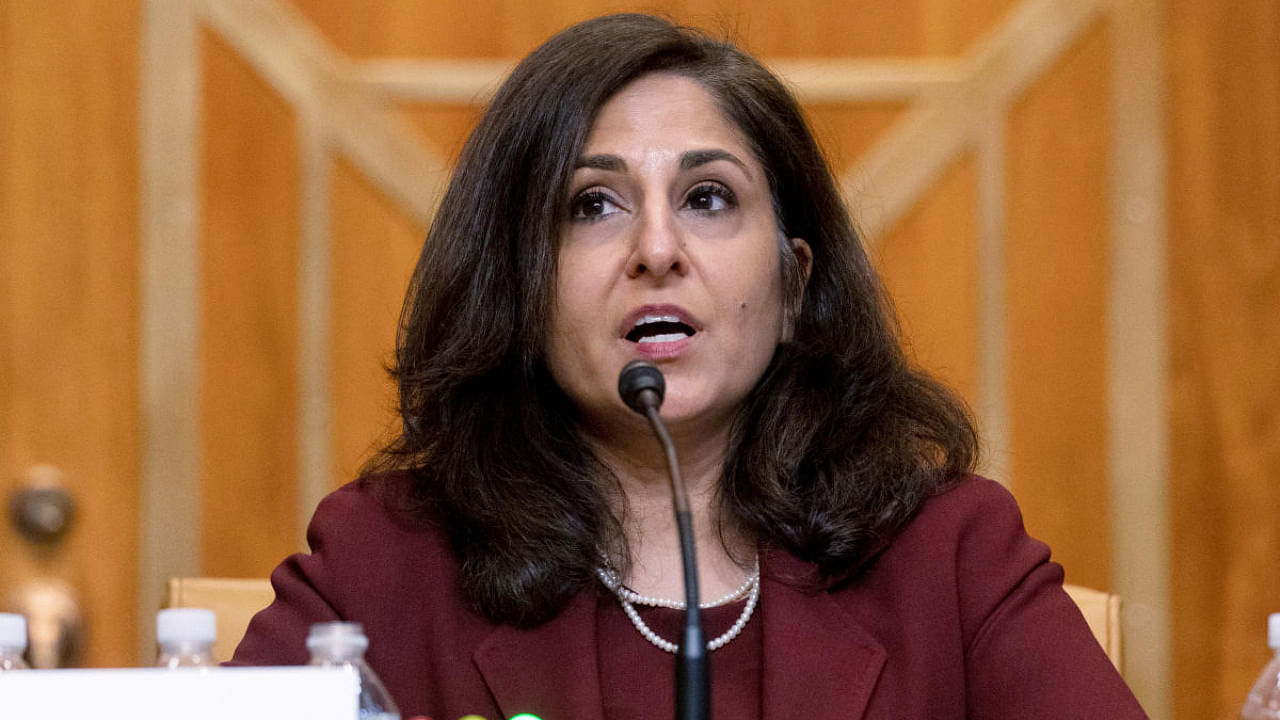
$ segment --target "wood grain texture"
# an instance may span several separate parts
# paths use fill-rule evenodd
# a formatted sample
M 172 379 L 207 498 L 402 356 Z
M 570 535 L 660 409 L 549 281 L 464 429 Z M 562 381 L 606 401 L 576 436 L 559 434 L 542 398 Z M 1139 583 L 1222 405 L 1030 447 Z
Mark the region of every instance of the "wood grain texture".
M 203 529 L 202 572 L 212 576 L 251 577 L 265 575 L 280 559 L 297 549 L 295 524 L 298 382 L 295 365 L 298 343 L 299 202 L 300 196 L 298 139 L 291 109 L 217 36 L 204 33 L 204 112 L 202 272 L 202 435 Z
M 978 320 L 976 183 L 974 163 L 970 156 L 940 177 L 934 189 L 883 241 L 876 252 L 876 264 L 891 293 L 913 358 L 922 366 L 960 393 L 971 406 L 977 397 L 978 366 L 977 327 Z
M 984 0 L 962 3 L 949 0 L 865 0 L 855 3 L 838 0 L 797 0 L 783 4 L 758 0 L 654 0 L 641 5 L 623 0 L 544 0 L 535 4 L 518 0 L 498 0 L 484 4 L 484 22 L 477 22 L 476 6 L 465 2 L 416 2 L 412 0 L 375 0 L 363 3 L 290 0 L 344 52 L 355 57 L 408 56 L 463 58 L 520 58 L 555 32 L 577 21 L 606 13 L 640 10 L 665 14 L 681 22 L 706 28 L 714 34 L 735 37 L 756 54 L 773 57 L 869 57 L 961 53 L 991 27 L 1017 0 Z
M 830 166 L 838 173 L 841 169 L 848 168 L 903 116 L 905 107 L 890 103 L 844 103 L 822 102 L 805 104 L 804 110 L 811 129 L 817 138 Z M 853 198 L 855 203 L 866 203 L 874 206 L 876 198 Z M 863 212 L 856 205 L 850 209 L 855 215 L 855 221 Z
M 1106 469 L 1106 297 L 1109 244 L 1107 82 L 1109 56 L 1105 31 L 1096 28 L 1012 109 L 1009 121 L 1007 256 L 1007 296 L 1009 311 L 1009 390 L 1012 487 L 1022 506 L 1029 532 L 1049 543 L 1071 582 L 1101 589 L 1110 588 L 1110 556 Z
M 483 114 L 483 107 L 478 104 L 466 104 L 414 102 L 405 102 L 397 105 L 398 114 L 419 134 L 420 138 L 434 150 L 436 154 L 447 162 L 450 168 L 454 165 L 471 131 Z M 435 180 L 442 188 L 448 181 L 447 175 L 442 174 Z
M 1172 158 L 1171 177 L 1170 261 L 1172 488 L 1174 639 L 1173 682 L 1177 688 L 1175 718 L 1233 717 L 1267 658 L 1265 617 L 1280 607 L 1280 446 L 1280 201 L 1280 5 L 1268 0 L 1248 0 L 1232 5 L 1231 12 L 1188 0 L 1174 0 L 1169 7 L 1171 73 L 1170 122 Z
M 384 370 L 394 359 L 395 341 L 401 304 L 426 231 L 411 224 L 349 164 L 339 163 L 336 167 L 333 194 L 333 342 L 334 452 L 332 485 L 350 481 L 378 445 L 399 429 L 396 388 Z
M 48 462 L 60 468 L 80 510 L 70 536 L 58 552 L 37 554 L 9 533 L 7 512 L 0 536 L 0 598 L 32 574 L 59 576 L 76 587 L 90 623 L 85 664 L 128 664 L 132 659 L 136 573 L 138 472 L 136 452 L 139 430 L 136 372 L 137 304 L 137 92 L 138 6 L 134 1 L 108 5 L 86 1 L 57 3 L 15 2 L 0 5 L 0 499 L 16 488 L 31 465 Z

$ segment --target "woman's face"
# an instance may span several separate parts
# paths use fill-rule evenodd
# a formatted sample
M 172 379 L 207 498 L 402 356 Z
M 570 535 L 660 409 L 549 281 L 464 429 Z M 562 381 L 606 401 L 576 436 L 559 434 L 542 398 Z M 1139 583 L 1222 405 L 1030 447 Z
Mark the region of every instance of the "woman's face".
M 630 360 L 643 357 L 665 373 L 667 391 L 661 414 L 673 427 L 695 421 L 709 432 L 721 432 L 764 371 L 786 330 L 780 252 L 795 250 L 805 271 L 810 257 L 803 240 L 784 240 L 779 234 L 767 178 L 740 131 L 720 111 L 711 95 L 695 80 L 669 73 L 654 73 L 631 82 L 601 107 L 572 175 L 567 212 L 559 238 L 558 273 L 546 357 L 552 375 L 597 432 L 618 421 L 635 422 L 616 392 L 618 372 Z

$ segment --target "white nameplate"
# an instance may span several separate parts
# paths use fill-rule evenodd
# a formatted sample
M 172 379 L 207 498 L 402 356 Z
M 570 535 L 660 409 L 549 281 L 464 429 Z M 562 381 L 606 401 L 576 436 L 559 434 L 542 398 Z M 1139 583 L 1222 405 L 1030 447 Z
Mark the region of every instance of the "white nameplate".
M 357 712 L 357 680 L 354 673 L 340 668 L 275 667 L 267 668 L 213 668 L 206 670 L 128 669 L 35 670 L 0 672 L 0 718 L 54 720 L 285 720 L 355 720 Z

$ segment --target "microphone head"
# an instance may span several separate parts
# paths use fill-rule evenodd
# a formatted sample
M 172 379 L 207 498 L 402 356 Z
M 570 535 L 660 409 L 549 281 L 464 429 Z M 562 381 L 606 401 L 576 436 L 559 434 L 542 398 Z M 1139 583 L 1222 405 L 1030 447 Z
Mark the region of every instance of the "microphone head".
M 638 413 L 645 414 L 647 406 L 651 404 L 656 408 L 661 406 L 665 392 L 665 381 L 661 372 L 652 364 L 643 360 L 633 360 L 626 364 L 620 372 L 618 383 L 618 391 L 623 402 Z

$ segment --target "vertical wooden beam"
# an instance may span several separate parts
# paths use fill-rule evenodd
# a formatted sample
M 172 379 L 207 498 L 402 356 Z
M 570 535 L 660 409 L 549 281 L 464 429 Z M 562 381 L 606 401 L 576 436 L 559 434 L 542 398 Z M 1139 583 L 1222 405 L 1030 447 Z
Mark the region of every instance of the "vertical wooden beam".
M 330 199 L 332 169 L 323 123 L 314 103 L 301 102 L 298 107 L 302 165 L 302 231 L 299 274 L 299 412 L 297 513 L 300 547 L 305 548 L 305 531 L 316 506 L 330 488 L 333 470 L 331 360 L 331 297 L 332 291 Z
M 200 574 L 200 525 L 199 336 L 199 136 L 200 128 L 198 24 L 193 0 L 145 0 L 143 14 L 141 86 L 141 346 L 139 363 L 142 425 L 138 628 L 140 658 L 148 658 L 154 649 L 154 617 L 167 577 Z
M 1167 386 L 1169 376 L 1166 331 L 1166 222 L 1164 121 L 1163 0 L 1115 0 L 1113 18 L 1115 53 L 1112 75 L 1113 168 L 1111 214 L 1114 233 L 1108 315 L 1109 425 L 1108 477 L 1111 497 L 1114 590 L 1123 597 L 1128 609 L 1124 620 L 1127 680 L 1151 717 L 1160 720 L 1170 718 L 1170 619 Z
M 1010 482 L 1010 414 L 1008 392 L 1008 353 L 1009 337 L 1006 286 L 1007 269 L 1005 259 L 1006 225 L 1006 107 L 1001 104 L 986 116 L 977 137 L 978 215 L 978 240 L 977 255 L 979 292 L 978 393 L 976 410 L 984 442 L 982 473 L 1008 486 Z

